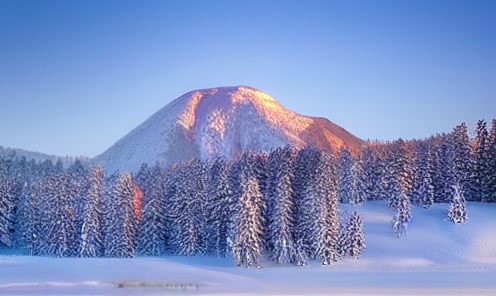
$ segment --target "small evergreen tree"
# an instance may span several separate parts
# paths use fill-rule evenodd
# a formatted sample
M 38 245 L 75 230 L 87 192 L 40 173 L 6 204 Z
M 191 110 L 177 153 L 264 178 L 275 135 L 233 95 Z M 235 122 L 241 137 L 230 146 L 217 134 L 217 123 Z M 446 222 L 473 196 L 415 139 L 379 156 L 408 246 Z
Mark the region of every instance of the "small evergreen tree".
M 398 203 L 396 207 L 396 213 L 392 220 L 391 224 L 392 230 L 396 233 L 396 237 L 399 238 L 402 236 L 406 236 L 406 231 L 412 219 L 410 200 L 403 191 L 398 191 L 399 195 L 398 199 Z
M 340 246 L 339 252 L 341 256 L 350 256 L 359 259 L 361 252 L 366 248 L 365 233 L 364 235 L 365 226 L 363 222 L 362 218 L 357 211 L 353 211 L 353 213 L 351 214 L 345 227 L 341 229 L 340 236 Z
M 453 200 L 450 204 L 448 211 L 447 216 L 448 221 L 450 221 L 454 223 L 464 223 L 469 220 L 468 219 L 468 212 L 466 207 L 465 198 L 464 198 L 460 189 L 460 187 L 458 184 L 454 186 L 454 193 Z

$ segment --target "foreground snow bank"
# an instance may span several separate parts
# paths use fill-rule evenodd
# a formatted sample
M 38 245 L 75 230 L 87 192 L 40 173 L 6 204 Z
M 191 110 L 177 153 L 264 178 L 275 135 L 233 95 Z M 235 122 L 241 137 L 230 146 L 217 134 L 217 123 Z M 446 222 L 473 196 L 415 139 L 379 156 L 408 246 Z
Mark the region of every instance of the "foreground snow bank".
M 384 202 L 369 202 L 358 208 L 365 222 L 367 245 L 360 260 L 348 260 L 329 267 L 322 267 L 319 262 L 313 262 L 309 267 L 279 266 L 266 261 L 262 270 L 233 267 L 234 261 L 230 258 L 196 257 L 140 257 L 133 259 L 101 259 L 54 258 L 22 256 L 5 249 L 0 249 L 0 295 L 65 294 L 84 295 L 149 295 L 166 294 L 221 295 L 234 294 L 281 294 L 389 295 L 496 295 L 496 208 L 496 204 L 468 203 L 469 221 L 461 226 L 443 220 L 447 204 L 437 204 L 426 210 L 419 208 L 413 208 L 413 221 L 408 231 L 406 239 L 397 239 L 389 226 L 393 213 L 385 207 Z M 352 208 L 343 207 L 344 212 Z

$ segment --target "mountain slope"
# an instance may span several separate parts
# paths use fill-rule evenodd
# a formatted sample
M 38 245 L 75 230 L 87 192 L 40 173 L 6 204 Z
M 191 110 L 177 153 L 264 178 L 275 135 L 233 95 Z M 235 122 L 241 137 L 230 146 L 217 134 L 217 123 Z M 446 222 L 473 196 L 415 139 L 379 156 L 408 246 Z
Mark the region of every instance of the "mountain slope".
M 283 107 L 273 98 L 264 92 L 250 87 L 238 86 L 198 90 L 187 93 L 164 107 L 117 142 L 105 152 L 94 159 L 92 163 L 102 165 L 107 170 L 136 171 L 143 162 L 151 164 L 158 162 L 169 165 L 195 157 L 207 158 L 214 156 L 232 157 L 242 150 L 265 151 L 288 144 L 296 146 L 312 145 L 327 150 L 345 145 L 356 151 L 363 141 L 326 119 L 303 116 Z

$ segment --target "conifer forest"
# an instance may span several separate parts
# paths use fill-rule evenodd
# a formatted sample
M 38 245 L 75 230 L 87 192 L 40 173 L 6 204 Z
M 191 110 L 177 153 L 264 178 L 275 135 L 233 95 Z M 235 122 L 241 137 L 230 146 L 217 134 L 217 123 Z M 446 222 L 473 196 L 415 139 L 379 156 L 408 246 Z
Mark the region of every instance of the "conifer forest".
M 366 244 L 366 229 L 359 212 L 359 204 L 372 200 L 382 200 L 392 210 L 391 235 L 401 239 L 407 236 L 408 225 L 412 220 L 412 206 L 428 208 L 435 203 L 446 203 L 446 223 L 465 223 L 469 218 L 465 201 L 496 203 L 496 118 L 489 128 L 484 120 L 478 121 L 474 137 L 470 137 L 465 123 L 458 125 L 451 132 L 420 140 L 399 140 L 392 142 L 366 142 L 358 152 L 345 148 L 329 153 L 310 147 L 297 148 L 288 146 L 261 153 L 246 151 L 234 159 L 212 158 L 207 160 L 195 159 L 169 167 L 158 164 L 145 164 L 134 174 L 123 172 L 106 172 L 99 166 L 92 167 L 77 158 L 68 168 L 59 161 L 36 162 L 13 154 L 0 156 L 0 247 L 23 249 L 30 255 L 62 257 L 122 257 L 171 255 L 186 256 L 232 256 L 236 265 L 261 268 L 263 256 L 276 263 L 303 266 L 315 259 L 327 266 L 348 257 L 358 259 Z M 340 213 L 340 203 L 357 205 L 351 213 Z

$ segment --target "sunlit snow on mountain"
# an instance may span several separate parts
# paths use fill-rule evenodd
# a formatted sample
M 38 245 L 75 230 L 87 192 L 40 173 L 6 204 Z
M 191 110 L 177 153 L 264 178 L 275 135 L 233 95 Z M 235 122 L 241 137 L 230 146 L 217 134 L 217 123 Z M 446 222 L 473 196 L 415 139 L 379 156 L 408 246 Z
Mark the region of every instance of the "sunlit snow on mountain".
M 204 159 L 215 156 L 231 157 L 246 149 L 258 152 L 270 150 L 280 146 L 291 145 L 298 147 L 313 145 L 327 151 L 345 145 L 356 151 L 363 141 L 326 119 L 304 116 L 285 108 L 269 95 L 259 90 L 243 86 L 197 90 L 187 93 L 164 107 L 117 142 L 105 152 L 94 159 L 94 164 L 100 164 L 107 170 L 136 171 L 142 163 L 153 164 L 159 162 L 168 165 L 198 157 Z

